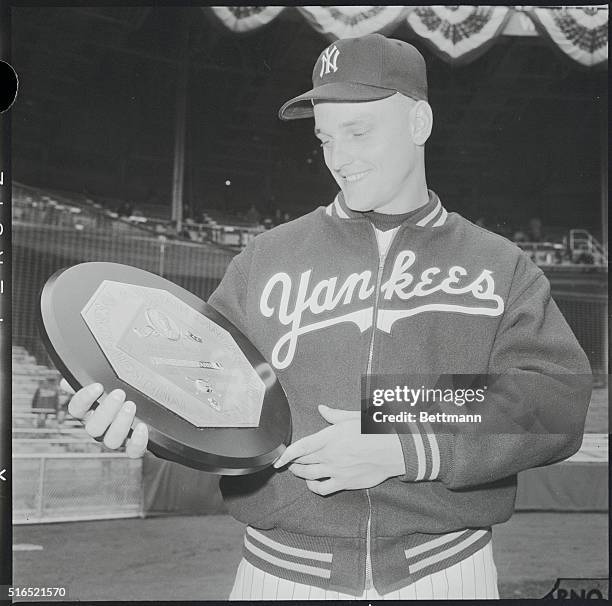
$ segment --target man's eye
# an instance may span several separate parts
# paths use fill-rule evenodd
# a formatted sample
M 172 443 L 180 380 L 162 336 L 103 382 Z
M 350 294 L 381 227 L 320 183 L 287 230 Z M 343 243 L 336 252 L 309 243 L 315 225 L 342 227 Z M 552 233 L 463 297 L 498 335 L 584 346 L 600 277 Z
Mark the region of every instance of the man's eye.
M 358 132 L 354 132 L 353 135 L 355 137 L 359 137 L 363 136 L 367 134 L 367 131 L 356 131 Z

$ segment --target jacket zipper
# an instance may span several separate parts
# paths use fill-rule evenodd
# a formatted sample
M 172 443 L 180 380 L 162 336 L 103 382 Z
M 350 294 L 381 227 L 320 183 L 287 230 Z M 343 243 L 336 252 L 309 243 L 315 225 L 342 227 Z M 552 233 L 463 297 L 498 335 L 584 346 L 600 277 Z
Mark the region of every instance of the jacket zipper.
M 379 263 L 377 273 L 375 301 L 374 305 L 372 327 L 372 335 L 370 341 L 366 374 L 366 393 L 369 393 L 370 387 L 370 380 L 372 368 L 373 352 L 380 292 L 381 285 L 385 262 L 399 229 L 395 232 L 384 253 L 381 252 L 376 235 L 376 231 L 374 225 L 370 223 L 373 231 L 376 246 L 379 256 Z M 371 558 L 371 529 L 372 505 L 369 488 L 365 490 L 368 501 L 368 515 L 366 533 L 365 585 L 366 590 L 373 588 L 373 578 Z

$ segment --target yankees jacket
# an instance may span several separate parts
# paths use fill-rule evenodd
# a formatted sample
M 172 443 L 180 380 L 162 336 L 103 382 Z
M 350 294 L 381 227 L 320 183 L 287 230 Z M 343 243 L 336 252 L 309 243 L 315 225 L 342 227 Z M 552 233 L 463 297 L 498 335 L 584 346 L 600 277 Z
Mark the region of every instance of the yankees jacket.
M 401 588 L 430 573 L 447 568 L 482 548 L 491 538 L 491 525 L 508 520 L 513 511 L 518 471 L 563 460 L 579 450 L 591 391 L 590 370 L 587 358 L 550 295 L 550 284 L 541 270 L 514 244 L 445 209 L 433 191 L 428 203 L 399 227 L 384 256 L 379 255 L 374 227 L 365 214 L 349 210 L 340 193 L 331 204 L 258 236 L 232 262 L 209 303 L 238 327 L 273 366 L 286 393 L 291 410 L 294 441 L 324 428 L 327 424 L 316 408 L 320 404 L 347 410 L 360 410 L 363 381 L 374 375 L 493 374 L 502 378 L 486 392 L 480 429 L 439 433 L 432 422 L 397 430 L 405 459 L 405 475 L 391 478 L 368 490 L 344 490 L 324 497 L 311 492 L 304 481 L 286 470 L 269 469 L 247 476 L 221 478 L 221 489 L 230 514 L 247 525 L 243 556 L 255 566 L 282 578 L 355 595 L 372 585 L 382 594 Z

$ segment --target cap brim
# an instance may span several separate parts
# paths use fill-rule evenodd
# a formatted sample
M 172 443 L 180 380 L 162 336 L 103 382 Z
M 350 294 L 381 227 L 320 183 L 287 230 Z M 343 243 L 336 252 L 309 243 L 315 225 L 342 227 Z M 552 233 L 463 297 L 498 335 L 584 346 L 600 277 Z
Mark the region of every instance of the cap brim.
M 350 82 L 332 82 L 314 88 L 286 102 L 280 109 L 278 113 L 280 119 L 285 120 L 308 118 L 313 116 L 313 101 L 348 102 L 361 102 L 379 100 L 392 96 L 399 91 L 391 89 Z

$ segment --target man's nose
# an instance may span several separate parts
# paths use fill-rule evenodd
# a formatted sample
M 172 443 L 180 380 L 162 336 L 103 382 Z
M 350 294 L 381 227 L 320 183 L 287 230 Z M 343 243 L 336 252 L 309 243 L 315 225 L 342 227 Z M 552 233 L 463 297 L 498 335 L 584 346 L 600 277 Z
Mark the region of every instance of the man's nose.
M 338 143 L 335 143 L 332 150 L 331 157 L 331 161 L 330 165 L 331 169 L 335 171 L 339 171 L 345 166 L 352 162 L 352 157 L 349 151 L 346 146 Z

